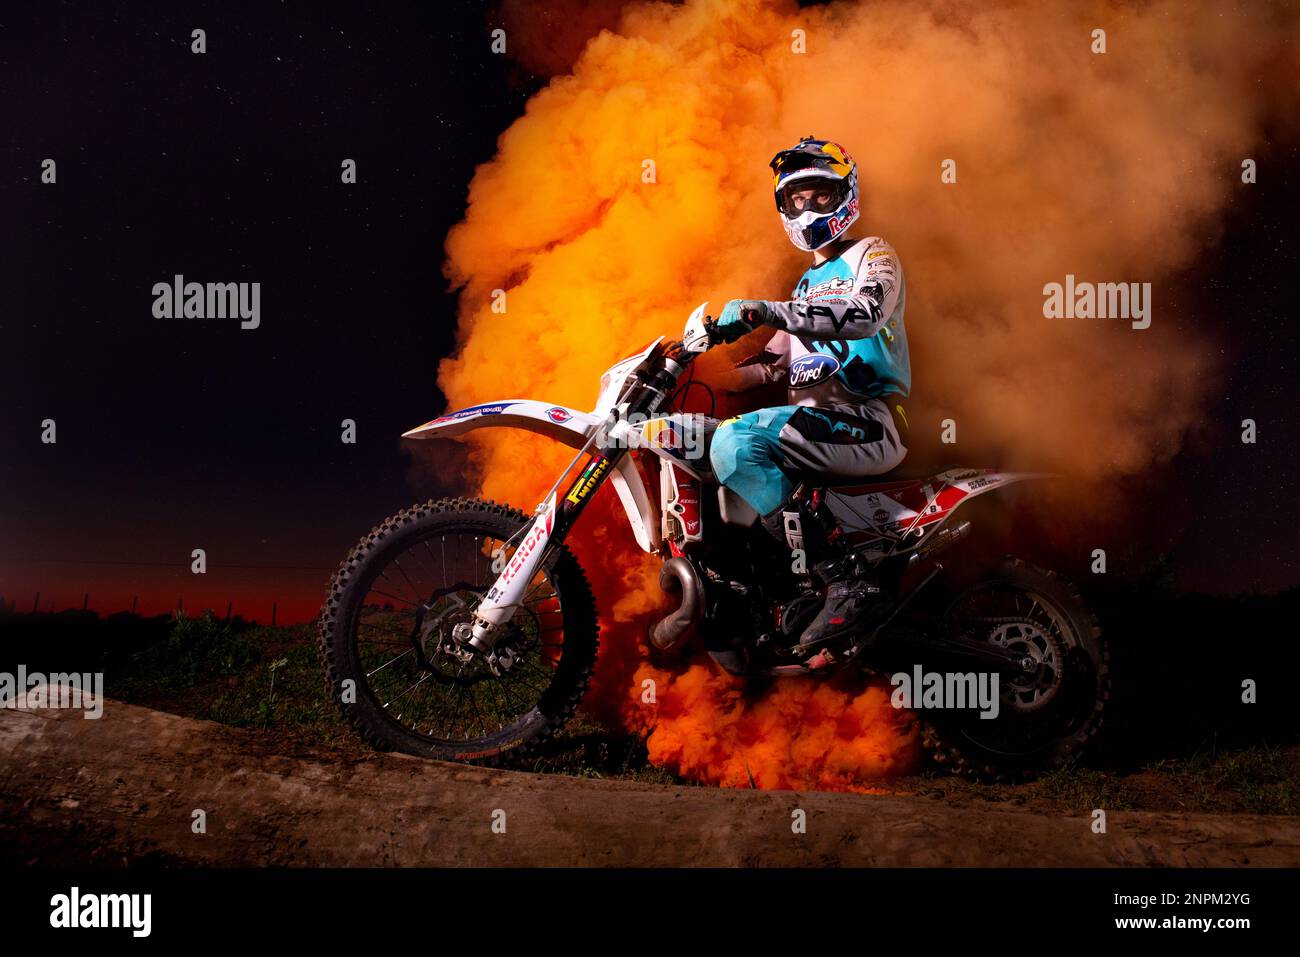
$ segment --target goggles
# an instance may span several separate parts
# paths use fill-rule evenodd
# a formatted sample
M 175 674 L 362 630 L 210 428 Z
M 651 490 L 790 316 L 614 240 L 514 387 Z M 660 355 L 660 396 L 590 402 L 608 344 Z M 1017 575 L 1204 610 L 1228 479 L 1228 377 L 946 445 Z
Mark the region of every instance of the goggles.
M 847 194 L 848 185 L 846 181 L 823 176 L 798 178 L 782 186 L 776 193 L 776 200 L 779 211 L 788 218 L 794 219 L 810 211 L 819 215 L 831 213 L 840 207 Z

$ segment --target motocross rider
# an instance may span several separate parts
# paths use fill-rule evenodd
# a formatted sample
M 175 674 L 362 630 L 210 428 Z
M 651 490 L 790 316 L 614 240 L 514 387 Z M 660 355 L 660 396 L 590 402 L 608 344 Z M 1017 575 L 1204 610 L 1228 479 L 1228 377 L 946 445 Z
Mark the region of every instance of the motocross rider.
M 846 483 L 895 469 L 907 453 L 899 431 L 907 428 L 901 401 L 910 390 L 910 365 L 904 324 L 905 290 L 902 267 L 892 246 L 880 237 L 850 238 L 845 233 L 859 217 L 859 187 L 856 163 L 839 143 L 809 137 L 773 157 L 775 201 L 787 236 L 798 248 L 812 253 L 813 263 L 797 284 L 789 301 L 731 300 L 719 315 L 715 337 L 730 343 L 762 325 L 777 329 L 762 352 L 738 366 L 738 392 L 786 378 L 789 404 L 750 412 L 723 422 L 714 434 L 709 457 L 717 480 L 745 499 L 761 516 L 764 527 L 783 545 L 804 549 L 808 565 L 827 586 L 824 605 L 799 638 L 809 668 L 832 664 L 836 647 L 850 633 L 870 632 L 889 612 L 889 598 L 839 538 L 837 526 L 824 506 L 814 507 L 810 495 L 794 496 L 801 480 L 812 486 Z

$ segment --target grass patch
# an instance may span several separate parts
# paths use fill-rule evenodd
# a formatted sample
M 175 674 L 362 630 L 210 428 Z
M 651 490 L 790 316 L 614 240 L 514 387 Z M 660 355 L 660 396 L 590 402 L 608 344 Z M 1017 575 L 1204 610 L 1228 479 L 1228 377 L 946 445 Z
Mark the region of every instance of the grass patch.
M 1135 809 L 1140 801 L 1131 791 L 1123 777 L 1107 772 L 1074 766 L 1070 766 L 1047 773 L 1032 785 L 1040 796 L 1073 812 L 1084 812 L 1099 808 L 1124 810 Z
M 576 716 L 521 769 L 541 773 L 556 773 L 588 778 L 629 780 L 650 784 L 679 785 L 694 784 L 678 777 L 667 770 L 650 764 L 645 742 L 635 736 L 612 733 L 602 725 L 580 714 Z
M 1148 765 L 1148 770 L 1169 778 L 1174 785 L 1189 795 L 1191 803 L 1205 810 L 1231 810 L 1246 813 L 1300 815 L 1300 750 L 1265 744 L 1229 751 L 1220 751 L 1212 744 L 1185 758 L 1159 760 Z
M 237 682 L 223 684 L 208 703 L 206 717 L 232 726 L 269 731 L 290 732 L 305 744 L 333 746 L 349 742 L 352 737 L 324 690 L 315 649 L 304 629 L 259 629 L 253 638 L 260 647 L 258 660 L 242 674 Z
M 256 662 L 260 653 L 255 643 L 247 638 L 241 623 L 216 619 L 210 611 L 198 616 L 177 615 L 163 638 L 135 653 L 115 682 L 123 695 L 150 695 L 192 687 L 206 681 L 244 673 Z

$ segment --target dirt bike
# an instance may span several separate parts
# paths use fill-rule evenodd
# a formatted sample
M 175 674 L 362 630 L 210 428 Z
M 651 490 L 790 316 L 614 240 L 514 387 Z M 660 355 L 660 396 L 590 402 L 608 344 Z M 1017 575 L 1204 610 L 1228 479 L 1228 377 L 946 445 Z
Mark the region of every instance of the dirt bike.
M 598 642 L 597 608 L 585 572 L 564 541 L 600 487 L 612 482 L 639 548 L 664 558 L 658 583 L 677 605 L 651 628 L 647 643 L 658 658 L 704 652 L 725 672 L 758 680 L 797 675 L 817 681 L 848 669 L 887 674 L 996 675 L 997 717 L 961 708 L 926 712 L 924 738 L 940 762 L 982 772 L 1032 772 L 1069 762 L 1096 738 L 1110 686 L 1107 650 L 1094 618 L 1066 580 L 1020 561 L 1006 560 L 964 587 L 945 586 L 938 555 L 968 535 L 971 523 L 953 521 L 954 510 L 978 495 L 1036 475 L 958 468 L 917 479 L 885 474 L 870 482 L 824 487 L 815 476 L 795 476 L 797 497 L 810 496 L 893 597 L 891 614 L 869 634 L 850 639 L 833 668 L 811 673 L 798 638 L 823 601 L 821 584 L 758 521 L 756 511 L 712 476 L 706 449 L 718 419 L 673 410 L 695 358 L 717 341 L 705 303 L 691 314 L 681 341 L 656 340 L 604 372 L 596 405 L 591 412 L 531 399 L 500 400 L 450 412 L 403 434 L 412 439 L 452 438 L 480 428 L 507 427 L 535 432 L 578 450 L 533 515 L 493 502 L 460 498 L 432 501 L 402 511 L 378 525 L 354 548 L 333 577 L 318 628 L 327 686 L 349 723 L 371 746 L 435 758 L 492 765 L 530 755 L 573 715 L 593 674 Z

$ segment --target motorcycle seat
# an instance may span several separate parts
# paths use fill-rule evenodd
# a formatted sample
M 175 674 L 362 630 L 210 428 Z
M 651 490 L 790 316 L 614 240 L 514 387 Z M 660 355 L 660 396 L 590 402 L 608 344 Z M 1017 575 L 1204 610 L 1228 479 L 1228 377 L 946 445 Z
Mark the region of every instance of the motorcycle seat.
M 941 472 L 960 467 L 953 465 L 936 466 L 923 464 L 912 464 L 906 460 L 900 466 L 888 472 L 874 475 L 865 475 L 857 478 L 828 480 L 827 476 L 819 473 L 788 469 L 784 470 L 795 483 L 802 482 L 813 488 L 832 488 L 929 479 Z

